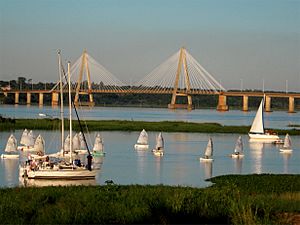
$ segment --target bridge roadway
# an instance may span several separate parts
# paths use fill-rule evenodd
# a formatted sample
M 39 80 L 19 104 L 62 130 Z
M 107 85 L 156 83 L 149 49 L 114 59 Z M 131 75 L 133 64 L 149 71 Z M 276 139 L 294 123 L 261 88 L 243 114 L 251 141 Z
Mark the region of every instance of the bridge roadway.
M 271 111 L 271 98 L 289 98 L 289 107 L 288 112 L 295 112 L 294 98 L 300 98 L 300 93 L 269 92 L 262 92 L 254 91 L 256 92 L 242 91 L 237 91 L 217 92 L 193 89 L 187 93 L 185 90 L 179 90 L 177 95 L 187 96 L 188 95 L 218 95 L 219 99 L 218 103 L 217 110 L 222 111 L 228 111 L 227 97 L 243 97 L 243 111 L 248 111 L 248 97 L 261 97 L 266 96 L 265 105 L 266 111 Z M 1 90 L 0 94 L 4 94 L 6 96 L 9 94 L 15 94 L 15 104 L 19 104 L 19 94 L 27 94 L 27 104 L 31 104 L 31 94 L 39 94 L 39 105 L 43 105 L 43 94 L 52 94 L 52 105 L 54 106 L 58 104 L 58 100 L 59 92 L 58 90 Z M 144 89 L 132 88 L 130 89 L 120 89 L 98 90 L 94 90 L 88 91 L 80 90 L 79 94 L 102 94 L 106 93 L 127 94 L 173 94 L 173 89 Z M 67 93 L 67 89 L 63 92 Z M 74 93 L 77 91 L 73 90 L 72 92 Z

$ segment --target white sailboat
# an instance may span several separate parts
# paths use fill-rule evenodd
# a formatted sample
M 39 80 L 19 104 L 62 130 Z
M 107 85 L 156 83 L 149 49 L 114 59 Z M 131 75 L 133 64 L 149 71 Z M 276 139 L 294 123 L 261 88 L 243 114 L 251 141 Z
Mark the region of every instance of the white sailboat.
M 31 154 L 31 157 L 36 160 L 46 158 L 47 156 L 45 154 L 45 142 L 43 137 L 39 134 L 35 141 L 34 148 L 36 152 L 36 154 Z
M 43 162 L 38 162 L 40 163 L 34 161 L 28 162 L 23 166 L 20 167 L 20 177 L 24 177 L 30 179 L 91 179 L 95 179 L 97 171 L 92 169 L 91 166 L 92 157 L 89 154 L 88 158 L 88 162 L 87 166 L 83 165 L 79 160 L 73 160 L 72 154 L 73 144 L 72 140 L 73 139 L 69 138 L 69 161 L 64 160 L 58 161 L 59 160 L 53 161 L 49 161 L 49 157 Z M 72 123 L 71 92 L 70 69 L 70 63 L 68 63 L 68 77 L 69 99 L 69 119 L 70 123 L 69 128 L 70 128 L 69 133 L 70 131 L 69 137 L 72 137 Z M 62 89 L 61 74 L 60 75 L 61 95 L 62 93 Z M 60 72 L 61 73 L 61 66 L 59 66 Z M 61 61 L 59 57 L 59 64 Z
M 78 149 L 74 148 L 74 152 L 77 154 L 87 154 L 88 152 L 86 148 L 85 142 L 83 136 L 82 132 L 80 132 L 76 135 L 78 135 L 79 146 Z M 74 137 L 73 140 L 74 142 Z
M 98 133 L 95 138 L 94 146 L 93 147 L 93 151 L 92 155 L 95 157 L 100 156 L 104 156 L 105 154 L 104 150 L 104 146 L 102 138 L 100 134 Z
M 284 141 L 284 144 L 282 148 L 280 148 L 280 152 L 285 153 L 291 153 L 293 151 L 292 148 L 291 139 L 289 135 L 290 134 L 286 134 Z
M 264 111 L 263 113 L 264 107 L 264 97 L 261 102 L 255 117 L 252 124 L 250 131 L 248 134 L 250 138 L 251 139 L 256 141 L 269 142 L 273 142 L 280 139 L 279 138 L 278 135 L 265 130 L 264 127 Z
M 212 156 L 213 154 L 213 145 L 212 138 L 209 138 L 207 145 L 207 146 L 204 153 L 204 157 L 201 157 L 199 158 L 201 162 L 212 162 L 213 160 Z
M 20 142 L 21 145 L 17 147 L 18 150 L 25 151 L 34 151 L 34 141 L 35 143 L 33 132 L 32 130 L 29 131 L 25 128 L 23 132 L 21 137 Z
M 163 156 L 164 154 L 164 141 L 161 131 L 158 136 L 156 138 L 156 145 L 155 147 L 152 151 L 155 156 Z
M 19 154 L 15 154 L 17 151 L 18 153 L 17 146 L 17 139 L 13 136 L 15 135 L 11 134 L 10 137 L 9 136 L 4 152 L 5 150 L 6 154 L 1 154 L 1 158 L 6 159 L 4 158 L 11 159 L 15 159 L 19 158 Z
M 137 142 L 134 146 L 135 149 L 138 150 L 147 150 L 149 148 L 148 141 L 148 135 L 146 131 L 144 130 L 146 129 L 143 129 L 140 134 L 137 140 Z
M 243 150 L 243 145 L 242 138 L 243 137 L 239 136 L 236 142 L 235 149 L 234 148 L 234 153 L 232 154 L 231 155 L 232 158 L 240 158 L 244 157 Z

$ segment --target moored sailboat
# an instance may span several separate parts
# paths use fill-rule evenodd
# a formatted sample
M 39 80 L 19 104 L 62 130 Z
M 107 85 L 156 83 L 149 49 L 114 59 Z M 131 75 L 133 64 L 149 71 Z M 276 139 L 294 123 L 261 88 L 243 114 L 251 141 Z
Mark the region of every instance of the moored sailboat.
M 231 154 L 231 157 L 234 158 L 240 158 L 244 157 L 243 149 L 243 145 L 242 138 L 243 137 L 239 136 L 236 142 L 235 149 L 234 148 L 234 153 Z
M 4 158 L 11 159 L 15 159 L 19 158 L 19 154 L 15 154 L 17 151 L 18 153 L 17 146 L 17 140 L 12 133 L 9 137 L 4 151 L 5 151 L 5 154 L 1 154 L 1 158 L 6 159 Z
M 105 155 L 104 148 L 103 140 L 100 134 L 98 133 L 95 138 L 95 142 L 94 143 L 92 155 L 95 157 L 99 156 L 103 156 Z
M 207 145 L 207 146 L 204 153 L 204 157 L 200 157 L 199 160 L 203 162 L 212 162 L 213 160 L 212 156 L 213 154 L 213 143 L 212 138 L 209 138 Z
M 292 148 L 291 139 L 289 135 L 290 134 L 286 134 L 284 141 L 284 144 L 282 148 L 280 148 L 280 152 L 285 153 L 291 153 L 293 151 Z
M 158 136 L 156 138 L 156 145 L 155 147 L 152 151 L 155 156 L 163 156 L 164 154 L 164 141 L 161 131 Z
M 18 150 L 25 151 L 34 151 L 34 145 L 35 141 L 34 137 L 33 132 L 32 130 L 29 131 L 25 128 L 22 134 L 20 141 L 20 146 L 17 147 Z
M 269 142 L 273 142 L 277 140 L 279 140 L 279 138 L 277 134 L 267 131 L 264 128 L 264 97 L 261 101 L 260 105 L 257 112 L 252 124 L 250 131 L 248 134 L 251 140 L 256 141 Z
M 140 134 L 137 140 L 137 142 L 134 146 L 135 149 L 138 150 L 147 150 L 149 148 L 148 141 L 148 135 L 146 131 L 144 130 L 146 129 L 143 129 Z

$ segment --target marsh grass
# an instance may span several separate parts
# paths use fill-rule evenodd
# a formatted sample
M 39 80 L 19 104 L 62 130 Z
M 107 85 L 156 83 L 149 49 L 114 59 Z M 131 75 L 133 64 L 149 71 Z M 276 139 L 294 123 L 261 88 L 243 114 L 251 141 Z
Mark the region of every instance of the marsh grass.
M 299 195 L 299 186 L 291 184 L 293 183 L 300 184 L 300 175 L 234 175 L 217 177 L 211 179 L 215 184 L 208 188 L 202 188 L 156 185 L 127 185 L 84 186 L 29 188 L 0 188 L 0 216 L 2 224 L 252 224 L 288 224 L 291 220 L 288 215 L 294 215 L 300 212 Z M 279 188 L 282 181 L 286 182 L 283 188 Z M 255 189 L 256 183 L 263 186 Z M 273 189 L 267 185 L 274 185 Z

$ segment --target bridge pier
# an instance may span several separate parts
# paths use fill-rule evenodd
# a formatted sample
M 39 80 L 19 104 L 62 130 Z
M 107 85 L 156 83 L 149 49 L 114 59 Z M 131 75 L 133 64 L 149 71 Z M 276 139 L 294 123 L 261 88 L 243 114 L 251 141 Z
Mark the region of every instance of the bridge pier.
M 271 107 L 271 97 L 270 96 L 266 96 L 265 99 L 265 112 L 272 112 Z
M 225 95 L 221 94 L 220 94 L 218 99 L 218 103 L 217 110 L 220 111 L 228 111 L 228 108 L 229 110 L 226 100 L 227 102 L 227 97 Z
M 59 96 L 60 95 L 56 92 L 53 92 L 52 94 L 52 98 L 51 103 L 52 107 L 58 106 L 59 100 L 58 102 Z
M 247 95 L 243 95 L 243 107 L 242 111 L 248 111 L 248 96 Z
M 289 100 L 289 108 L 288 113 L 295 113 L 294 101 L 294 97 L 291 97 L 290 95 Z
M 42 97 L 44 97 L 43 94 L 44 93 L 39 93 L 39 106 L 42 106 L 43 104 L 43 102 L 44 98 Z
M 27 104 L 30 105 L 31 103 L 31 93 L 29 92 L 27 92 Z
M 19 92 L 15 92 L 15 104 L 19 104 Z

